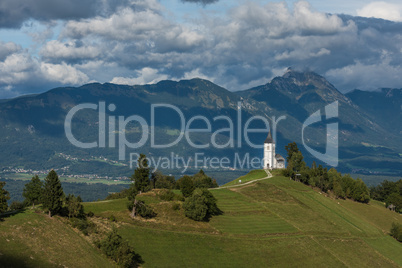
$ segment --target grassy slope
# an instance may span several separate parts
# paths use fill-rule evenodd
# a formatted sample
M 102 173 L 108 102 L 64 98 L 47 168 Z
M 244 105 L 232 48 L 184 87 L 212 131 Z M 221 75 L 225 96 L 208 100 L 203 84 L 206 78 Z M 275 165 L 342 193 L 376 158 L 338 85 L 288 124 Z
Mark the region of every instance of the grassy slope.
M 73 229 L 57 216 L 50 219 L 44 214 L 38 214 L 30 210 L 5 218 L 0 224 L 0 267 L 100 267 L 114 267 L 98 250 L 79 233 Z
M 131 220 L 126 207 L 127 199 L 98 202 L 85 203 L 85 210 L 94 212 L 97 217 L 106 218 L 113 214 L 117 219 L 119 232 L 143 258 L 145 267 L 264 267 L 268 266 L 279 267 L 311 266 L 344 267 L 395 267 L 402 266 L 402 245 L 387 235 L 393 221 L 402 223 L 402 216 L 385 209 L 382 203 L 373 201 L 368 205 L 346 200 L 334 200 L 302 184 L 274 174 L 273 178 L 230 189 L 216 189 L 211 191 L 218 200 L 218 206 L 224 211 L 223 215 L 213 217 L 210 222 L 196 222 L 185 218 L 182 210 L 172 210 L 173 202 L 161 202 L 154 193 L 143 194 L 139 197 L 153 206 L 159 216 L 151 220 Z M 54 263 L 64 263 L 68 266 L 83 267 L 86 262 L 93 262 L 95 267 L 104 258 L 72 230 L 61 225 L 59 233 L 71 232 L 75 241 L 92 254 L 78 265 L 69 265 L 56 248 L 49 254 L 35 252 L 34 241 L 18 240 L 19 248 L 23 248 L 26 261 L 30 261 L 38 266 L 49 263 L 50 257 Z M 37 221 L 44 224 L 51 221 L 42 215 L 22 213 L 6 219 L 0 225 L 0 239 L 16 225 Z M 9 258 L 13 252 L 0 244 L 0 252 Z M 12 239 L 18 236 L 7 234 Z M 28 256 L 33 256 L 35 260 L 30 260 Z
M 250 181 L 267 177 L 267 173 L 263 170 L 252 170 L 247 174 L 238 178 L 239 179 L 234 180 L 223 185 L 221 186 L 230 186 L 242 184 Z
M 281 177 L 275 173 L 273 178 L 230 189 L 216 189 L 211 191 L 218 200 L 218 206 L 224 211 L 223 215 L 213 217 L 209 223 L 197 223 L 183 217 L 183 211 L 172 211 L 170 203 L 160 201 L 151 193 L 141 197 L 153 205 L 159 216 L 150 221 L 138 220 L 133 221 L 128 217 L 125 206 L 126 200 L 110 201 L 108 205 L 104 203 L 90 203 L 85 207 L 106 218 L 113 213 L 120 221 L 128 223 L 121 225 L 119 231 L 145 260 L 144 267 L 170 267 L 183 266 L 194 267 L 217 266 L 229 267 L 300 266 L 314 266 L 351 267 L 365 266 L 392 267 L 402 266 L 402 245 L 387 235 L 393 221 L 402 222 L 402 216 L 385 209 L 382 204 L 374 201 L 367 205 L 347 200 L 334 200 L 300 183 Z M 250 177 L 241 180 L 260 179 L 261 173 L 253 172 Z

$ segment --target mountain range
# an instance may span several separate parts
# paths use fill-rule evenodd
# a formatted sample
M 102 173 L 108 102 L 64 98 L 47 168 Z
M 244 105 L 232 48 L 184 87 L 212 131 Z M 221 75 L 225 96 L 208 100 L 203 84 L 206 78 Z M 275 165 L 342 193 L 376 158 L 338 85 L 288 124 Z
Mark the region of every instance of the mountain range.
M 289 68 L 283 76 L 272 79 L 269 83 L 243 91 L 232 92 L 209 81 L 197 78 L 179 81 L 163 81 L 150 85 L 124 85 L 92 83 L 78 87 L 56 88 L 41 94 L 25 96 L 0 102 L 1 123 L 0 136 L 0 166 L 3 172 L 17 169 L 32 170 L 47 170 L 53 168 L 67 174 L 95 174 L 105 176 L 129 176 L 132 172 L 129 165 L 130 153 L 143 153 L 151 157 L 171 157 L 172 153 L 177 156 L 190 159 L 191 168 L 197 168 L 194 157 L 196 153 L 208 157 L 228 157 L 233 164 L 237 155 L 262 158 L 263 150 L 249 145 L 247 139 L 257 145 L 262 144 L 267 136 L 267 132 L 245 134 L 238 131 L 239 127 L 243 128 L 248 120 L 255 116 L 266 118 L 269 122 L 282 116 L 287 117 L 278 122 L 276 136 L 277 153 L 286 156 L 285 145 L 295 140 L 309 164 L 313 161 L 323 163 L 307 152 L 302 143 L 303 124 L 309 116 L 318 111 L 324 112 L 324 107 L 337 101 L 339 116 L 328 122 L 322 120 L 305 128 L 304 139 L 306 145 L 324 154 L 327 136 L 326 123 L 336 122 L 339 126 L 339 164 L 337 168 L 342 171 L 369 174 L 402 175 L 402 169 L 402 89 L 384 89 L 374 92 L 358 90 L 343 94 L 322 76 L 312 72 L 299 72 Z M 71 121 L 71 134 L 76 140 L 86 143 L 98 142 L 93 148 L 77 148 L 67 139 L 65 129 L 66 118 L 73 107 L 92 104 L 91 108 L 78 109 Z M 182 126 L 187 123 L 191 129 L 208 129 L 207 120 L 211 123 L 210 132 L 188 133 L 193 146 L 186 140 Z M 123 135 L 128 143 L 135 143 L 145 137 L 146 143 L 139 148 L 126 147 L 123 156 L 119 148 Z M 178 143 L 168 148 L 156 148 L 150 144 L 153 136 L 156 144 L 169 144 L 182 137 Z M 265 126 L 260 119 L 249 122 L 249 128 L 261 128 Z M 212 147 L 212 140 L 221 145 L 235 145 L 222 148 Z M 138 120 L 140 116 L 149 128 L 143 129 Z M 152 122 L 152 105 L 163 105 L 154 109 L 154 122 Z M 210 145 L 205 148 L 195 148 L 195 146 Z M 105 114 L 98 112 L 103 106 Z M 235 132 L 226 131 L 231 126 Z M 178 110 L 184 115 L 181 119 Z M 166 104 L 174 106 L 176 110 Z

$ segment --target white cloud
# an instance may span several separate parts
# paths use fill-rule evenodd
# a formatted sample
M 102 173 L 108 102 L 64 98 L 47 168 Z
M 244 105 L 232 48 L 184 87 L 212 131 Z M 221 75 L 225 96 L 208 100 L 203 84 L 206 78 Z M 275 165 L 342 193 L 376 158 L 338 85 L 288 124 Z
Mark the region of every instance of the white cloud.
M 127 85 L 138 85 L 151 84 L 159 82 L 159 81 L 168 79 L 168 75 L 160 74 L 159 75 L 158 70 L 146 67 L 141 70 L 137 72 L 138 76 L 134 78 L 132 77 L 115 77 L 110 81 L 111 83 Z
M 41 63 L 40 67 L 41 73 L 42 71 L 43 76 L 46 80 L 58 82 L 63 84 L 76 85 L 80 85 L 89 81 L 89 79 L 87 75 L 72 66 L 65 64 L 67 63 L 57 64 L 45 63 Z
M 382 2 L 372 2 L 366 5 L 361 9 L 357 10 L 357 12 L 358 16 L 367 17 L 379 18 L 387 20 L 396 21 L 402 21 L 402 4 L 394 4 L 381 1 Z
M 79 46 L 74 42 L 70 41 L 65 43 L 62 43 L 56 40 L 53 40 L 46 43 L 42 48 L 40 54 L 45 58 L 69 59 L 89 59 L 98 57 L 101 53 L 100 49 L 96 47 L 92 46 L 83 45 Z

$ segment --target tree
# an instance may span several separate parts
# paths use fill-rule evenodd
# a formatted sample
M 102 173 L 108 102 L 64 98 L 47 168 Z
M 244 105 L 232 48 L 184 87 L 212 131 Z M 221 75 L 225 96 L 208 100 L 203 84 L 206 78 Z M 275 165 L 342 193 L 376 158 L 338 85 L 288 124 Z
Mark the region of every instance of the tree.
M 192 195 L 192 196 L 186 199 L 184 205 L 185 216 L 197 221 L 201 221 L 208 220 L 212 215 L 216 215 L 221 212 L 218 208 L 216 202 L 216 198 L 206 189 L 201 189 L 197 188 Z
M 148 165 L 148 161 L 145 155 L 141 153 L 137 163 L 137 168 L 136 168 L 132 177 L 131 180 L 134 181 L 134 186 L 136 190 L 140 193 L 148 191 L 150 186 L 150 170 Z
M 178 180 L 179 187 L 184 197 L 190 197 L 193 193 L 194 189 L 195 189 L 192 177 L 188 176 L 189 175 L 184 175 L 183 177 Z
M 398 211 L 402 211 L 402 196 L 399 194 L 394 192 L 387 197 L 386 202 L 386 207 L 387 207 L 391 204 L 395 206 L 395 211 L 400 212 Z
M 136 267 L 143 262 L 141 257 L 137 254 L 134 251 L 130 246 L 127 241 L 123 241 L 122 237 L 118 234 L 116 229 L 114 227 L 111 232 L 107 234 L 106 238 L 99 242 L 98 246 L 104 253 L 106 255 L 117 263 L 123 267 Z
M 127 196 L 129 201 L 127 205 L 128 208 L 131 212 L 131 217 L 134 218 L 136 217 L 136 213 L 137 209 L 136 209 L 138 201 L 136 200 L 136 196 L 138 193 L 134 186 L 132 186 L 128 189 L 127 194 Z
M 25 202 L 31 204 L 34 209 L 35 205 L 40 203 L 43 192 L 43 183 L 42 183 L 37 175 L 33 176 L 35 177 L 32 177 L 31 181 L 26 184 L 25 185 L 23 192 L 23 197 L 25 198 Z
M 62 186 L 57 174 L 54 170 L 51 170 L 45 179 L 44 189 L 43 196 L 43 200 L 42 200 L 44 208 L 48 209 L 49 217 L 53 217 L 51 216 L 58 212 L 59 212 L 62 207 L 64 194 Z
M 299 152 L 299 150 L 297 146 L 296 142 L 292 142 L 285 146 L 285 148 L 287 152 L 287 156 L 286 160 L 289 164 L 291 158 L 294 152 L 295 153 Z
M 218 187 L 218 185 L 215 179 L 213 179 L 205 174 L 203 170 L 201 169 L 198 173 L 193 176 L 193 181 L 195 189 L 196 188 L 214 188 Z
M 82 201 L 80 196 L 75 197 L 74 195 L 69 194 L 66 198 L 66 205 L 68 212 L 68 216 L 69 218 L 74 217 L 79 217 L 83 215 L 84 213 L 83 205 L 82 205 L 81 201 Z
M 8 191 L 4 189 L 4 187 L 6 183 L 4 182 L 0 182 L 0 213 L 7 211 L 8 205 L 7 201 L 10 199 L 10 196 Z
M 288 166 L 289 174 L 294 175 L 294 173 L 298 173 L 305 169 L 306 165 L 304 161 L 303 160 L 303 156 L 301 152 L 299 151 L 292 153 L 292 155 L 288 163 Z
M 402 224 L 397 223 L 393 222 L 392 225 L 390 232 L 390 235 L 400 242 L 402 242 Z
M 360 179 L 358 179 L 354 181 L 354 184 L 352 188 L 352 191 L 351 195 L 354 200 L 360 202 L 364 203 L 368 203 L 370 199 L 370 194 L 368 189 L 364 182 Z

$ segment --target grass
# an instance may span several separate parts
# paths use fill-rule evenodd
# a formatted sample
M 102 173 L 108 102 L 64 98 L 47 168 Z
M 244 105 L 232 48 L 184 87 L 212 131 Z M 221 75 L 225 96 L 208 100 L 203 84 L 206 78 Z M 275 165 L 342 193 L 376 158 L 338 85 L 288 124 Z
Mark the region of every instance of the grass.
M 40 213 L 36 213 L 32 209 L 6 218 L 0 224 L 0 267 L 58 267 L 62 266 L 69 267 L 114 267 L 96 248 L 79 233 L 68 225 L 57 216 L 50 219 L 44 214 Z
M 196 222 L 185 217 L 183 209 L 173 210 L 173 204 L 183 204 L 179 201 L 169 202 L 161 201 L 154 191 L 139 195 L 138 199 L 143 200 L 152 207 L 157 214 L 155 218 L 148 220 L 130 218 L 126 205 L 127 199 L 85 203 L 85 212 L 94 211 L 96 221 L 105 223 L 112 214 L 116 217 L 119 234 L 128 241 L 144 261 L 143 267 L 339 267 L 402 267 L 402 244 L 391 238 L 388 234 L 392 221 L 402 223 L 402 217 L 398 214 L 387 210 L 381 202 L 371 201 L 368 205 L 346 200 L 334 199 L 318 190 L 280 176 L 279 171 L 273 171 L 275 177 L 236 187 L 211 190 L 224 214 L 212 217 L 209 222 Z M 99 252 L 71 228 L 56 218 L 51 220 L 44 216 L 28 211 L 5 219 L 0 225 L 0 239 L 9 239 L 8 246 L 0 242 L 0 252 L 9 263 L 20 260 L 30 266 L 46 267 L 55 264 L 78 267 L 89 266 L 104 266 L 100 261 L 109 264 Z M 65 256 L 70 256 L 77 250 L 90 253 L 80 259 L 64 260 L 62 247 L 67 248 Z M 241 180 L 250 180 L 264 176 L 261 170 L 250 173 Z M 61 240 L 44 239 L 49 236 L 60 236 Z M 37 225 L 34 230 L 27 222 Z M 12 230 L 21 226 L 15 235 Z M 21 256 L 17 255 L 15 251 L 22 251 Z M 73 248 L 75 244 L 79 244 L 78 249 Z M 50 252 L 43 252 L 47 247 Z
M 239 179 L 234 180 L 223 185 L 221 186 L 231 186 L 236 185 L 243 184 L 250 181 L 267 177 L 267 173 L 263 170 L 252 170 L 247 174 L 238 178 Z

